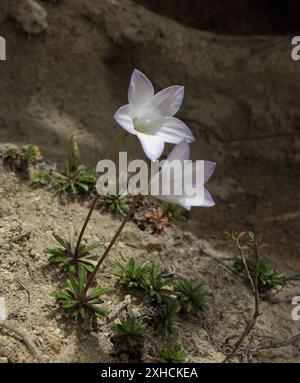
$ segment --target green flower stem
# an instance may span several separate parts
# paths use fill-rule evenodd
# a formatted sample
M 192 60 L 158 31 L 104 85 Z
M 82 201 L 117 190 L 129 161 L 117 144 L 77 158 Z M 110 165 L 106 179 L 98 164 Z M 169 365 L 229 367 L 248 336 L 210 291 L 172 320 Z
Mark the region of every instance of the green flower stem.
M 75 251 L 75 255 L 78 253 L 81 242 L 87 226 L 98 201 L 100 197 L 98 194 L 96 194 L 84 223 L 79 236 L 76 247 Z M 118 155 L 124 140 L 126 136 L 126 132 L 122 130 L 119 134 L 115 148 L 113 156 L 113 160 L 114 162 L 118 162 Z
M 123 229 L 130 218 L 132 213 L 133 213 L 137 204 L 140 200 L 142 196 L 138 195 L 134 197 L 134 198 L 125 217 L 116 233 L 115 234 L 110 243 L 104 252 L 102 256 L 98 262 L 94 270 L 90 275 L 87 282 L 85 289 L 85 296 L 98 271 L 103 262 L 108 255 L 111 249 L 117 240 Z
M 97 195 L 95 196 L 89 211 L 82 228 L 79 236 L 78 239 L 75 251 L 75 255 L 78 253 L 81 242 L 85 231 L 90 219 L 93 212 L 100 196 L 99 194 L 95 194 Z
M 125 130 L 124 132 L 123 128 L 119 133 L 118 136 L 114 151 L 113 153 L 112 160 L 116 163 L 118 162 L 118 158 L 120 150 L 122 146 L 124 140 L 127 134 Z

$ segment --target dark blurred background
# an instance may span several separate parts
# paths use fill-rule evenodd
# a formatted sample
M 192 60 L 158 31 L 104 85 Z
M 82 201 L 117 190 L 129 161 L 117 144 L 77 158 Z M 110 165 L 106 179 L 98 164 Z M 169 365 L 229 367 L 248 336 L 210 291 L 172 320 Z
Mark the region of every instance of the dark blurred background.
M 227 35 L 284 35 L 297 34 L 299 31 L 299 24 L 300 4 L 298 0 L 281 0 L 277 1 L 271 0 L 134 0 L 152 11 L 173 19 L 185 26 Z

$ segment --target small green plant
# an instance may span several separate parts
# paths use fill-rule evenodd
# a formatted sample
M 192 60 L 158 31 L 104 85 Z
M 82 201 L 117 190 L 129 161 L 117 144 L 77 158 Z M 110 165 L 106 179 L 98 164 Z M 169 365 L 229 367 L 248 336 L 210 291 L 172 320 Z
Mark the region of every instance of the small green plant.
M 117 213 L 121 215 L 123 215 L 127 212 L 129 208 L 130 202 L 127 196 L 114 195 L 106 194 L 103 198 L 104 206 L 108 209 L 115 213 Z
M 94 175 L 89 173 L 84 165 L 79 165 L 75 170 L 71 170 L 67 163 L 65 169 L 63 173 L 53 172 L 53 181 L 57 194 L 74 194 L 72 195 L 81 194 L 91 194 L 94 192 L 96 179 Z
M 127 195 L 122 195 L 122 193 L 120 189 L 120 186 L 119 181 L 108 181 L 104 184 L 107 188 L 109 183 L 111 190 L 111 194 L 108 192 L 102 196 L 102 206 L 106 209 L 113 213 L 120 214 L 118 215 L 125 216 L 129 209 L 130 205 L 132 201 L 132 197 L 131 197 Z
M 117 262 L 116 264 L 119 269 L 111 273 L 119 278 L 118 283 L 123 286 L 130 288 L 132 287 L 137 288 L 142 286 L 143 281 L 146 277 L 146 276 L 149 271 L 149 265 L 150 265 L 149 261 L 144 262 L 140 265 L 136 264 L 135 260 L 131 257 L 128 262 L 128 264 L 124 264 L 123 262 Z
M 5 150 L 3 154 L 3 158 L 6 159 L 16 159 L 17 156 L 19 152 L 18 149 L 13 148 L 9 148 Z
M 45 253 L 50 255 L 56 265 L 69 272 L 74 273 L 83 268 L 84 269 L 89 272 L 93 271 L 96 265 L 95 256 L 91 251 L 97 248 L 103 243 L 97 242 L 87 245 L 81 244 L 77 252 L 76 251 L 74 236 L 70 235 L 69 241 L 67 241 L 55 234 L 53 234 L 55 240 L 59 243 L 60 247 L 46 249 Z
M 256 293 L 263 293 L 273 289 L 279 291 L 284 283 L 284 277 L 269 265 L 265 258 L 260 255 L 260 249 L 267 247 L 268 245 L 263 242 L 263 235 L 260 233 L 255 233 L 251 231 L 238 233 L 232 231 L 227 233 L 228 237 L 234 241 L 241 255 L 234 258 L 234 264 L 237 270 L 245 273 L 253 291 L 257 290 Z
M 258 267 L 258 276 L 257 274 L 258 288 L 259 292 L 262 293 L 272 289 L 279 291 L 284 283 L 283 275 L 279 273 L 274 269 L 270 265 L 263 257 L 260 257 L 257 265 Z M 253 280 L 255 277 L 256 259 L 251 255 L 246 261 L 248 269 Z M 241 257 L 235 257 L 234 264 L 237 270 L 244 273 L 244 266 Z
M 70 140 L 70 145 L 68 159 L 66 160 L 64 169 L 62 172 L 54 171 L 42 170 L 35 172 L 31 175 L 31 181 L 34 186 L 45 186 L 50 185 L 50 187 L 56 189 L 56 195 L 70 194 L 75 195 L 81 194 L 86 195 L 90 195 L 95 192 L 96 172 L 90 172 L 83 164 L 79 164 L 80 158 L 79 147 L 73 135 Z M 34 163 L 35 159 L 37 156 L 35 147 L 29 147 L 26 151 L 22 150 L 23 155 L 30 164 Z
M 154 302 L 159 305 L 169 300 L 172 294 L 172 291 L 166 287 L 170 284 L 171 281 L 163 277 L 162 273 L 159 267 L 154 263 L 149 264 L 149 269 L 142 282 L 141 286 L 147 293 Z
M 5 151 L 3 155 L 3 165 L 7 167 L 11 170 L 22 174 L 28 176 L 28 171 L 30 166 L 34 165 L 38 162 L 41 161 L 42 157 L 39 147 L 32 145 L 25 145 L 20 149 L 10 148 Z
M 48 185 L 51 183 L 52 177 L 49 171 L 47 170 L 42 170 L 32 174 L 31 179 L 32 184 L 36 186 L 41 187 Z
M 164 349 L 159 352 L 158 355 L 158 359 L 160 363 L 184 363 L 186 360 L 188 355 L 186 351 L 178 344 L 167 344 Z
M 232 230 L 232 231 L 226 233 L 230 239 L 234 242 L 239 252 L 239 257 L 235 263 L 236 267 L 243 271 L 251 288 L 251 290 L 254 300 L 254 307 L 252 316 L 247 321 L 244 330 L 237 340 L 233 348 L 223 361 L 225 363 L 229 362 L 233 356 L 234 356 L 245 339 L 251 333 L 255 326 L 258 318 L 261 313 L 260 310 L 260 271 L 266 272 L 265 268 L 260 266 L 261 260 L 260 249 L 267 246 L 267 244 L 263 243 L 263 236 L 259 233 L 255 233 L 251 231 L 238 233 Z M 253 261 L 249 263 L 249 255 L 245 253 L 249 251 L 252 253 Z
M 176 295 L 181 306 L 184 311 L 189 314 L 194 314 L 196 315 L 203 312 L 207 309 L 206 299 L 206 295 L 202 283 L 198 284 L 193 281 L 185 279 L 181 279 L 178 283 L 175 290 Z
M 69 153 L 68 157 L 65 163 L 64 171 L 62 173 L 56 172 L 56 171 L 52 173 L 52 181 L 57 194 L 61 195 L 66 194 L 70 194 L 75 195 L 80 194 L 89 195 L 95 193 L 96 174 L 89 172 L 85 166 L 81 164 L 79 164 L 80 160 L 80 156 L 79 147 L 73 135 L 70 140 Z
M 113 325 L 111 329 L 113 333 L 111 339 L 115 346 L 119 351 L 126 351 L 132 354 L 139 354 L 142 350 L 144 346 L 145 340 L 145 330 L 143 326 L 139 323 L 135 316 L 127 315 L 126 317 L 122 317 L 119 324 Z
M 21 154 L 20 154 L 22 159 L 29 165 L 33 165 L 42 160 L 42 157 L 41 152 L 38 146 L 32 145 L 27 145 L 22 147 Z
M 98 287 L 91 290 L 91 291 L 88 295 L 85 291 L 85 287 L 87 282 L 87 273 L 84 269 L 80 269 L 78 273 L 78 278 L 72 277 L 67 280 L 67 287 L 63 290 L 56 291 L 50 294 L 58 300 L 62 308 L 73 318 L 85 321 L 92 320 L 105 315 L 105 311 L 99 306 L 105 302 L 101 298 L 102 295 L 110 293 L 112 289 Z
M 167 217 L 171 220 L 184 221 L 187 219 L 187 212 L 185 209 L 178 205 L 174 203 L 171 203 L 167 205 L 166 209 L 166 213 Z
M 177 315 L 180 309 L 180 307 L 176 301 L 172 300 L 168 302 L 163 304 L 159 307 L 157 318 L 157 326 L 162 332 L 164 337 L 167 338 L 169 337 L 177 334 L 177 329 L 180 322 L 177 317 Z

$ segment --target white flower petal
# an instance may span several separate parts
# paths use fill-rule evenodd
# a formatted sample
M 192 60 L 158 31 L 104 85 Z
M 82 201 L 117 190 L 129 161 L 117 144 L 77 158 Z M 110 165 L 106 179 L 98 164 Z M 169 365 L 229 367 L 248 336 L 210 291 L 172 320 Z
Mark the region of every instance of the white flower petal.
M 160 196 L 154 196 L 158 199 L 171 203 L 175 203 L 190 211 L 192 206 L 199 207 L 211 207 L 215 205 L 215 203 L 212 198 L 208 191 L 205 188 L 204 192 L 204 196 L 197 196 L 189 198 L 188 198 L 184 196 L 178 196 L 172 195 L 168 196 L 164 195 Z
M 147 123 L 147 127 L 149 131 L 160 136 L 165 142 L 174 144 L 178 144 L 184 139 L 188 142 L 193 142 L 195 139 L 191 131 L 185 123 L 178 119 L 174 117 L 160 118 L 162 119 L 153 120 Z
M 143 147 L 143 149 L 148 158 L 152 161 L 154 161 L 158 159 L 161 155 L 164 149 L 164 141 L 159 136 L 155 136 L 141 133 L 137 133 L 137 137 L 138 137 Z
M 133 122 L 130 111 L 130 105 L 126 105 L 122 107 L 116 112 L 116 113 L 114 117 L 117 122 L 127 131 L 132 134 L 136 134 L 136 132 L 134 128 Z
M 210 207 L 215 206 L 215 203 L 211 195 L 208 191 L 209 190 L 205 189 L 205 195 L 204 204 L 206 204 L 201 206 Z
M 185 198 L 185 202 L 187 205 L 194 206 L 211 207 L 215 205 L 215 203 L 209 192 L 205 189 L 203 187 L 202 193 L 199 195 L 193 197 L 187 198 Z M 198 192 L 199 194 L 199 189 Z
M 154 95 L 154 90 L 153 86 L 151 82 L 143 73 L 136 69 L 135 69 L 132 75 L 128 92 L 128 97 L 129 103 L 132 107 L 134 114 L 135 114 L 146 104 L 150 102 Z
M 204 161 L 204 182 L 207 182 L 211 177 L 214 172 L 216 167 L 216 163 L 214 162 L 208 161 Z
M 170 162 L 174 160 L 179 160 L 181 161 L 188 160 L 190 156 L 190 148 L 188 143 L 186 140 L 182 140 L 180 143 L 175 146 L 169 155 L 167 159 Z
M 211 177 L 213 174 L 215 170 L 216 164 L 215 162 L 199 160 L 197 162 L 201 164 L 201 168 L 198 170 L 201 171 L 201 175 L 203 176 L 203 184 L 207 182 Z M 189 167 L 185 168 L 185 177 L 187 177 L 191 175 L 191 177 L 194 181 L 196 178 L 196 163 L 194 162 L 191 167 Z M 191 174 L 192 171 L 192 176 Z
M 147 107 L 142 113 L 140 117 L 146 120 L 149 119 L 156 119 L 164 117 L 169 117 L 175 115 L 181 106 L 183 101 L 184 93 L 184 86 L 172 86 L 165 89 L 155 95 L 151 100 Z

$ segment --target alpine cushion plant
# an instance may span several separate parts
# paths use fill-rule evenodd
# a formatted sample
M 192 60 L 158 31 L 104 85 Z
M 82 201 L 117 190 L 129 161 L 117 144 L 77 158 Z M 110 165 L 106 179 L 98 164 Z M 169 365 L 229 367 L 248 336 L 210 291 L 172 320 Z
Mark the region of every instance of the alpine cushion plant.
M 78 278 L 72 277 L 67 280 L 67 286 L 65 289 L 53 292 L 51 295 L 57 299 L 64 310 L 73 318 L 83 321 L 93 320 L 94 319 L 105 316 L 105 312 L 99 305 L 104 303 L 101 296 L 105 294 L 111 293 L 112 289 L 96 287 L 92 289 L 90 293 L 86 295 L 85 289 L 87 278 L 87 272 L 81 268 L 78 273 Z
M 188 355 L 186 351 L 178 344 L 167 344 L 164 349 L 161 350 L 158 354 L 158 359 L 160 363 L 184 363 L 186 360 Z
M 180 321 L 177 317 L 178 312 L 180 311 L 180 307 L 178 303 L 174 300 L 167 301 L 169 302 L 164 303 L 159 307 L 157 317 L 157 326 L 159 330 L 161 330 L 162 333 L 165 338 L 168 338 L 177 334 L 177 329 L 180 323 Z
M 31 177 L 31 181 L 32 185 L 38 187 L 42 187 L 46 186 L 50 184 L 52 180 L 52 176 L 50 172 L 47 170 L 41 170 L 37 172 L 32 174 Z
M 120 108 L 115 115 L 116 121 L 129 133 L 137 136 L 141 143 L 146 156 L 153 161 L 158 159 L 163 152 L 165 143 L 179 144 L 184 138 L 188 142 L 194 141 L 194 137 L 190 129 L 179 119 L 173 117 L 178 111 L 182 104 L 184 93 L 184 87 L 180 86 L 172 86 L 163 90 L 155 95 L 153 86 L 151 82 L 143 73 L 135 69 L 132 75 L 128 92 L 128 98 L 129 104 Z
M 5 151 L 3 155 L 3 165 L 16 172 L 27 177 L 29 174 L 29 168 L 34 165 L 35 165 L 42 160 L 42 155 L 40 150 L 38 146 L 32 145 L 25 145 L 20 149 L 10 148 Z
M 206 295 L 202 283 L 198 284 L 191 280 L 183 279 L 179 281 L 175 291 L 176 294 L 182 309 L 188 314 L 194 314 L 196 315 L 203 312 L 207 309 L 206 299 Z
M 95 174 L 89 173 L 85 166 L 81 164 L 79 164 L 80 160 L 80 155 L 79 146 L 76 140 L 75 136 L 71 136 L 69 147 L 68 157 L 65 163 L 65 168 L 63 173 L 53 172 L 52 179 L 53 177 L 53 182 L 58 194 L 68 193 L 71 194 L 92 194 L 95 190 L 95 183 L 96 179 Z
M 168 203 L 166 209 L 166 213 L 167 217 L 171 220 L 184 221 L 188 219 L 188 212 L 183 208 L 177 204 L 173 203 Z
M 42 169 L 31 174 L 31 181 L 34 186 L 47 186 L 56 190 L 56 195 L 62 196 L 63 195 L 84 195 L 88 196 L 94 194 L 95 190 L 96 175 L 96 171 L 89 171 L 83 164 L 79 164 L 80 158 L 79 147 L 73 135 L 70 140 L 70 145 L 68 158 L 65 162 L 64 170 L 60 172 L 55 169 L 47 170 L 49 169 Z M 30 153 L 26 155 L 28 157 Z
M 128 211 L 129 207 L 129 200 L 130 199 L 125 196 L 114 195 L 106 194 L 103 199 L 104 205 L 106 207 L 113 212 L 123 215 Z
M 154 262 L 150 264 L 148 272 L 145 276 L 142 282 L 141 286 L 147 293 L 152 300 L 159 305 L 164 302 L 168 301 L 173 292 L 167 288 L 172 280 L 164 278 L 160 269 Z
M 139 323 L 135 316 L 131 315 L 127 315 L 126 317 L 121 317 L 120 323 L 112 326 L 112 335 L 111 340 L 114 344 L 118 352 L 126 351 L 134 355 L 140 354 L 144 346 L 146 334 L 144 327 Z
M 129 260 L 127 265 L 122 262 L 117 262 L 118 269 L 112 273 L 114 275 L 118 277 L 118 283 L 123 286 L 130 288 L 141 288 L 144 280 L 149 271 L 149 267 L 150 265 L 149 261 L 144 262 L 140 265 L 136 264 L 135 260 L 131 257 Z
M 21 152 L 21 157 L 25 162 L 25 163 L 29 165 L 33 165 L 42 160 L 42 155 L 39 147 L 38 147 L 34 145 L 24 145 Z
M 82 268 L 89 272 L 93 271 L 96 264 L 95 258 L 96 256 L 91 252 L 100 246 L 101 246 L 102 242 L 97 242 L 87 245 L 81 244 L 77 252 L 75 250 L 75 245 L 74 236 L 70 235 L 69 241 L 65 240 L 54 233 L 53 236 L 60 246 L 55 248 L 49 248 L 45 250 L 45 253 L 50 255 L 56 265 L 67 271 L 74 273 Z
M 96 178 L 93 174 L 89 174 L 85 166 L 80 164 L 75 170 L 71 170 L 67 163 L 65 169 L 63 173 L 53 172 L 52 175 L 52 179 L 54 186 L 56 190 L 56 194 L 64 194 L 64 193 L 76 195 L 77 194 L 93 194 L 95 187 L 95 182 Z

